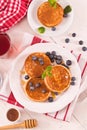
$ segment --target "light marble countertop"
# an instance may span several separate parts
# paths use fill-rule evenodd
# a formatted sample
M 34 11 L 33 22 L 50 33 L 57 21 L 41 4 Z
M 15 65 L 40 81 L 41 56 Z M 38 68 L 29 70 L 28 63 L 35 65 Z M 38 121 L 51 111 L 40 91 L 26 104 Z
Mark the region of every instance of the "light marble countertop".
M 21 115 L 20 121 L 21 121 L 25 120 L 23 119 L 32 118 L 30 117 L 35 118 L 37 119 L 39 123 L 37 127 L 32 129 L 37 130 L 51 130 L 55 129 L 56 130 L 66 130 L 64 129 L 71 130 L 87 130 L 87 92 L 85 91 L 81 97 L 76 105 L 70 122 L 66 122 L 58 120 L 53 119 L 44 115 L 39 116 L 37 113 L 36 115 L 32 113 L 31 116 L 29 112 L 20 108 L 17 109 L 20 109 Z M 44 39 L 49 40 L 54 42 L 58 42 L 60 41 L 59 39 L 64 36 L 67 36 L 67 34 L 75 32 L 87 41 L 87 35 L 86 37 L 87 31 L 87 0 L 71 0 L 72 5 L 74 12 L 74 19 L 72 24 L 70 28 L 64 34 L 58 37 L 43 37 Z M 8 32 L 10 35 L 15 31 L 27 32 L 28 33 L 35 34 L 31 29 L 28 24 L 26 16 L 25 18 L 9 30 Z M 3 123 L 3 125 L 9 124 L 11 123 L 6 120 L 6 110 L 12 107 L 16 107 L 3 101 L 0 101 L 0 127 Z

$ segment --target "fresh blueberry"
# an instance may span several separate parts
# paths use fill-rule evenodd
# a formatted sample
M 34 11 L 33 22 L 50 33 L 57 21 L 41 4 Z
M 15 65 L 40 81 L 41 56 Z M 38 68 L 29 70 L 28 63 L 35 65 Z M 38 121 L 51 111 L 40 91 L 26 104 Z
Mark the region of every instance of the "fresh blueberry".
M 79 45 L 83 45 L 84 42 L 81 40 L 79 41 Z
M 54 57 L 53 53 L 52 55 L 51 53 L 49 56 L 50 59 L 53 59 Z
M 25 75 L 25 79 L 28 80 L 29 78 L 29 76 L 27 75 Z
M 50 52 L 48 52 L 44 53 L 48 56 L 50 55 Z
M 43 58 L 38 58 L 38 61 L 43 61 Z
M 40 65 L 44 65 L 44 61 L 40 61 Z
M 49 97 L 48 100 L 49 102 L 53 102 L 53 97 Z
M 30 86 L 30 90 L 32 91 L 36 89 L 35 88 L 34 86 Z
M 54 55 L 54 59 L 57 59 L 57 55 Z
M 70 41 L 69 37 L 68 39 L 67 37 L 65 40 L 66 43 L 69 43 Z
M 83 46 L 85 47 L 82 47 L 83 52 L 84 51 L 87 51 L 87 47 Z
M 44 89 L 42 89 L 42 93 L 46 93 L 46 90 Z
M 56 27 L 52 27 L 51 30 L 54 31 L 56 30 Z
M 33 83 L 31 82 L 29 82 L 29 86 L 33 86 Z
M 35 86 L 35 88 L 37 88 L 41 86 L 41 84 L 40 83 L 36 83 Z
M 67 60 L 66 62 L 66 66 L 67 64 L 68 66 L 72 64 L 72 61 L 71 60 Z
M 57 55 L 56 58 L 58 60 L 62 60 L 62 56 L 61 55 Z
M 63 17 L 68 17 L 68 14 L 64 14 Z
M 58 92 L 54 92 L 55 95 L 58 95 Z
M 62 60 L 56 60 L 57 65 L 58 64 L 61 64 L 62 62 Z
M 56 55 L 56 51 L 52 51 L 51 54 Z
M 75 85 L 75 82 L 73 81 L 69 84 L 74 85 Z
M 32 56 L 32 60 L 35 61 L 39 58 L 36 56 Z
M 76 77 L 72 77 L 71 80 L 74 81 L 76 80 Z
M 72 37 L 76 37 L 76 33 L 72 33 Z

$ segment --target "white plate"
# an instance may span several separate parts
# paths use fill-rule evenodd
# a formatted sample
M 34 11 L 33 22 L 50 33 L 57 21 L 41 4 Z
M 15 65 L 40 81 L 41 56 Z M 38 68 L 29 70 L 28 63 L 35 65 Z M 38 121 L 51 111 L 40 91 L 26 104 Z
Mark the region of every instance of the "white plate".
M 44 33 L 40 35 L 49 36 L 53 36 L 61 34 L 65 32 L 70 26 L 73 20 L 73 10 L 71 11 L 68 17 L 62 19 L 64 20 L 59 24 L 61 25 L 56 26 L 56 31 L 52 31 L 51 28 L 49 28 L 45 26 L 40 23 L 37 17 L 37 10 L 41 3 L 45 2 L 47 0 L 33 0 L 30 5 L 28 9 L 28 10 L 27 16 L 28 22 L 30 26 L 33 30 L 35 32 L 38 34 L 40 34 L 37 29 L 42 26 L 46 28 L 46 29 L 45 33 Z M 70 5 L 70 6 L 72 5 L 65 0 L 60 0 L 58 1 L 60 5 L 64 8 L 68 5 Z
M 17 101 L 21 104 L 26 108 L 31 111 L 37 112 L 40 113 L 52 112 L 57 111 L 63 108 L 74 99 L 79 89 L 81 78 L 81 74 L 80 69 L 75 57 L 69 52 L 64 48 L 63 48 L 57 44 L 51 43 L 41 43 L 39 44 L 40 43 L 33 45 L 29 47 L 20 54 L 15 60 L 12 66 L 11 72 L 9 76 L 10 84 L 11 89 Z M 28 55 L 34 52 L 44 52 L 51 51 L 49 52 L 53 51 L 54 49 L 57 53 L 58 54 L 62 55 L 64 61 L 68 60 L 68 59 L 72 61 L 72 65 L 70 67 L 71 74 L 76 77 L 76 82 L 74 86 L 70 86 L 68 90 L 61 94 L 59 94 L 59 95 L 55 101 L 51 103 L 47 102 L 36 102 L 32 101 L 28 98 L 26 96 L 22 88 L 20 81 L 20 72 Z

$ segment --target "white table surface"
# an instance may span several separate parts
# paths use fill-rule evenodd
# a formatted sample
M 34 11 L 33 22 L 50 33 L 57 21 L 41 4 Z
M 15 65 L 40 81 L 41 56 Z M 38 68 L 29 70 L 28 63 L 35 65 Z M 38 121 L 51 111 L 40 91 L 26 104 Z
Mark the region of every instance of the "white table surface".
M 59 130 L 66 130 L 64 129 L 71 130 L 87 130 L 87 93 L 85 90 L 82 97 L 76 105 L 70 122 L 65 122 L 58 120 L 53 119 L 49 117 L 43 115 L 39 116 L 37 113 L 36 115 L 32 113 L 31 115 L 28 111 L 20 109 L 21 114 L 20 121 L 21 121 L 25 120 L 23 119 L 32 118 L 30 117 L 35 118 L 38 120 L 38 125 L 37 127 L 32 129 L 37 130 L 54 130 L 52 129 Z M 75 32 L 79 35 L 86 40 L 87 28 L 87 0 L 71 0 L 72 5 L 74 12 L 74 19 L 72 24 L 70 28 L 65 33 L 58 37 L 42 37 L 45 39 L 49 39 L 51 41 L 58 42 L 61 37 L 66 36 L 67 36 L 67 34 Z M 8 33 L 11 35 L 15 30 L 18 31 L 25 32 L 33 34 L 35 34 L 30 28 L 27 21 L 27 20 L 26 16 L 25 18 L 9 30 Z M 10 124 L 11 123 L 7 121 L 9 120 L 6 120 L 6 112 L 9 108 L 14 107 L 16 107 L 3 101 L 0 101 L 0 126 L 8 124 Z

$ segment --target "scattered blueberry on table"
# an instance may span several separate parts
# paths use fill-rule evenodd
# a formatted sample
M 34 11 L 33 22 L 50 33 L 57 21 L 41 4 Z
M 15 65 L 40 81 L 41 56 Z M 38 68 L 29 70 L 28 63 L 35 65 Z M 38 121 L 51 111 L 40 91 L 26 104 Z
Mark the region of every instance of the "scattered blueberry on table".
M 71 77 L 71 80 L 74 81 L 76 80 L 76 77 Z
M 72 33 L 72 37 L 76 37 L 76 33 Z
M 68 39 L 67 37 L 65 40 L 65 43 L 69 43 L 70 41 L 69 37 Z
M 79 41 L 79 45 L 83 45 L 84 42 L 81 40 Z
M 87 51 L 87 47 L 83 46 L 82 49 L 83 51 Z

